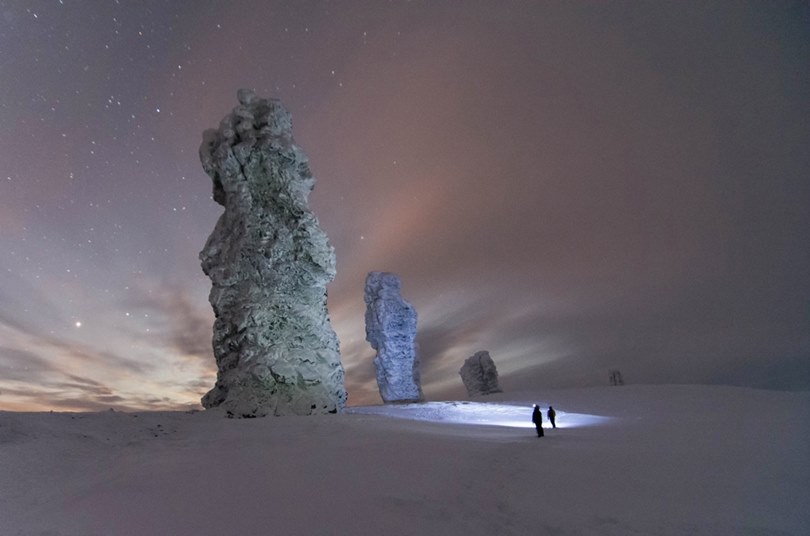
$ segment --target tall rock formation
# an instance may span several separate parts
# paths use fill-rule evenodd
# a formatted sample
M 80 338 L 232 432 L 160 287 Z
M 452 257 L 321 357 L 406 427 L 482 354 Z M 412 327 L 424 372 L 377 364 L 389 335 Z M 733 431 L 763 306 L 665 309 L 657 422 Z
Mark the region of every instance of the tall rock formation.
M 341 412 L 345 406 L 346 393 L 337 337 L 331 326 L 326 306 L 326 285 L 335 277 L 335 254 L 308 205 L 308 196 L 315 184 L 304 152 L 293 142 L 291 116 L 279 100 L 258 98 L 251 90 L 238 91 L 239 105 L 221 121 L 218 129 L 205 131 L 199 155 L 204 169 L 213 181 L 213 200 L 226 207 L 200 254 L 203 272 L 213 281 L 209 299 L 214 311 L 213 347 L 218 369 L 216 384 L 201 400 L 204 408 L 221 407 L 237 417 Z
M 417 315 L 412 305 L 403 299 L 400 294 L 401 283 L 399 277 L 392 273 L 380 272 L 370 272 L 365 281 L 364 299 L 367 306 L 365 317 L 366 339 L 377 352 L 374 362 L 379 390 L 384 403 L 421 401 L 423 397 L 420 383 L 419 364 L 414 341 L 416 332 Z
M 502 392 L 498 384 L 498 375 L 496 367 L 488 351 L 479 351 L 465 360 L 464 364 L 459 371 L 463 382 L 469 396 L 476 396 Z

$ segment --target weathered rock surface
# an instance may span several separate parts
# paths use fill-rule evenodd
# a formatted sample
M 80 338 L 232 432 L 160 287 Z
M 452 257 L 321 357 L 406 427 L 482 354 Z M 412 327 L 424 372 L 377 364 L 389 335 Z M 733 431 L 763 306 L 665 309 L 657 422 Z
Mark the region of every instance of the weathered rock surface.
M 392 273 L 380 272 L 370 272 L 365 281 L 364 299 L 367 306 L 365 318 L 366 332 L 366 339 L 377 352 L 374 362 L 379 390 L 384 402 L 409 402 L 422 400 L 423 396 L 420 383 L 419 364 L 415 343 L 417 316 L 413 306 L 400 296 L 401 283 L 399 277 Z
M 331 326 L 326 306 L 326 285 L 335 277 L 335 254 L 308 205 L 308 196 L 315 184 L 306 157 L 292 138 L 291 116 L 279 100 L 258 98 L 252 91 L 239 90 L 239 105 L 221 121 L 218 129 L 205 131 L 199 153 L 204 169 L 213 181 L 213 200 L 226 207 L 200 255 L 203 270 L 213 283 L 209 298 L 214 311 L 213 347 L 218 369 L 216 385 L 201 399 L 204 408 L 221 407 L 238 417 L 339 412 L 345 407 L 346 393 L 337 337 Z
M 465 360 L 464 364 L 459 371 L 463 382 L 469 396 L 476 396 L 485 395 L 502 392 L 498 384 L 498 375 L 496 367 L 488 351 L 479 351 Z

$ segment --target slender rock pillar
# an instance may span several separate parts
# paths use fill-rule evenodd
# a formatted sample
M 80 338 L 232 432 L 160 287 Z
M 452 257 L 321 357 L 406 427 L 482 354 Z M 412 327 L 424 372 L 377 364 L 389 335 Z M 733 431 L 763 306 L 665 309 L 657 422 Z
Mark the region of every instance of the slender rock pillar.
M 366 339 L 377 352 L 374 362 L 379 390 L 384 402 L 410 402 L 422 400 L 423 396 L 420 383 L 419 364 L 415 343 L 417 315 L 412 305 L 403 299 L 400 294 L 401 281 L 395 274 L 383 272 L 369 272 L 365 284 L 364 299 L 367 306 L 365 317 L 366 331 Z

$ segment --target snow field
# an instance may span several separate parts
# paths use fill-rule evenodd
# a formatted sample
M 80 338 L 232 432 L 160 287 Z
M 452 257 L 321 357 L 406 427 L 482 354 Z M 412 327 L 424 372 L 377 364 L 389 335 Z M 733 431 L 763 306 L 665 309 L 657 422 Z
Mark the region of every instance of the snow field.
M 0 536 L 256 535 L 545 535 L 804 535 L 810 533 L 810 393 L 786 393 L 706 386 L 626 386 L 536 393 L 503 393 L 472 401 L 352 408 L 345 415 L 231 420 L 214 411 L 190 413 L 0 413 Z M 537 439 L 529 421 L 532 402 L 556 406 L 560 427 Z M 521 410 L 529 427 L 521 427 Z

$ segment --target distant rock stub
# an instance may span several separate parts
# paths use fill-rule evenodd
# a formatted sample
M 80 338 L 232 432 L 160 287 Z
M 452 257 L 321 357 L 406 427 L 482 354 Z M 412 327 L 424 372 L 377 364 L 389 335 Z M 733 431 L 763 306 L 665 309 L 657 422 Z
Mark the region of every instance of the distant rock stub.
M 488 351 L 479 351 L 465 360 L 464 364 L 459 371 L 461 377 L 469 396 L 476 396 L 485 395 L 502 392 L 498 384 L 498 375 L 496 367 Z
M 384 402 L 410 402 L 423 400 L 423 396 L 420 384 L 419 363 L 415 345 L 417 316 L 413 306 L 400 296 L 400 278 L 394 274 L 385 272 L 370 272 L 365 280 L 364 299 L 367 306 L 365 317 L 366 331 L 366 339 L 377 352 L 374 362 L 380 395 Z
M 215 314 L 213 347 L 218 369 L 216 385 L 201 399 L 204 408 L 221 407 L 238 417 L 339 412 L 345 407 L 346 393 L 337 337 L 331 326 L 326 305 L 326 285 L 335 277 L 335 254 L 308 205 L 308 197 L 315 184 L 306 155 L 293 141 L 291 117 L 279 100 L 258 98 L 252 91 L 239 90 L 239 105 L 221 121 L 218 129 L 205 131 L 199 155 L 204 169 L 213 181 L 213 199 L 226 208 L 200 254 L 203 272 L 213 281 L 209 299 Z

